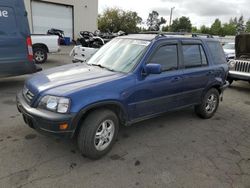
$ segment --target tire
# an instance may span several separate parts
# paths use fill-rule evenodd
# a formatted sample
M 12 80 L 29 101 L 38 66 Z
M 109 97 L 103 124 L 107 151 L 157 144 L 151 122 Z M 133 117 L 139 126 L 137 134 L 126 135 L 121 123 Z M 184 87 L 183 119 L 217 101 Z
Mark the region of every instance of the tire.
M 218 90 L 214 88 L 208 90 L 206 94 L 204 96 L 200 105 L 195 106 L 195 111 L 198 116 L 204 119 L 208 119 L 214 116 L 214 115 L 218 108 L 219 104 L 220 97 L 219 94 Z
M 116 115 L 113 111 L 106 109 L 100 109 L 94 111 L 88 115 L 86 119 L 83 122 L 79 131 L 79 133 L 77 139 L 79 149 L 83 155 L 91 159 L 95 159 L 95 160 L 100 158 L 107 154 L 111 149 L 114 144 L 117 137 L 119 126 L 119 121 Z M 105 132 L 102 131 L 105 130 Z
M 229 78 L 227 80 L 231 86 L 231 84 L 232 84 L 234 80 Z
M 48 55 L 47 57 L 47 53 L 46 49 L 39 47 L 35 47 L 33 50 L 34 57 L 35 63 L 40 64 L 42 64 L 46 62 Z

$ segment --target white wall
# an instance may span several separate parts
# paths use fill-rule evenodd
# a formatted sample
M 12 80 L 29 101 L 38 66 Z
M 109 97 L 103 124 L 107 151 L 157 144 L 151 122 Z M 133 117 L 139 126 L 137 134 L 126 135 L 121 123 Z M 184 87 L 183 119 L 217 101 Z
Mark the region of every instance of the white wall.
M 74 6 L 73 7 L 74 23 L 74 36 L 75 40 L 78 36 L 78 33 L 85 30 L 94 32 L 93 31 L 97 30 L 97 26 L 98 6 L 98 0 L 41 0 L 39 1 L 48 2 Z M 28 17 L 30 25 L 31 30 L 32 32 L 32 18 L 31 1 L 33 0 L 24 0 L 28 14 Z

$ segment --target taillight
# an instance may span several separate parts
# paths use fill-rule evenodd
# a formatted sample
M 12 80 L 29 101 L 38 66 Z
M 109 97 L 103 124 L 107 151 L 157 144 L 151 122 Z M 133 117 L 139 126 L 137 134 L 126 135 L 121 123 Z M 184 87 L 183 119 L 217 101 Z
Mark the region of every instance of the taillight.
M 33 61 L 33 55 L 32 42 L 31 37 L 27 37 L 26 42 L 28 50 L 28 59 L 29 61 Z

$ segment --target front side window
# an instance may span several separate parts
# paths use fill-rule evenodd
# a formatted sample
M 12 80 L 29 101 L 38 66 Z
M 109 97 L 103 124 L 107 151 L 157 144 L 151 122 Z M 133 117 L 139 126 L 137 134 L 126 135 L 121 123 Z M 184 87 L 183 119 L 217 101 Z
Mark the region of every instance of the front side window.
M 154 56 L 150 59 L 149 63 L 155 64 L 159 64 L 162 65 L 162 71 L 167 71 L 174 70 L 178 69 L 178 56 L 177 45 L 164 45 L 166 46 L 162 46 L 152 55 Z
M 184 64 L 185 68 L 190 68 L 199 67 L 207 65 L 207 59 L 204 51 L 202 46 L 198 44 L 194 44 L 196 45 L 183 45 L 183 52 Z

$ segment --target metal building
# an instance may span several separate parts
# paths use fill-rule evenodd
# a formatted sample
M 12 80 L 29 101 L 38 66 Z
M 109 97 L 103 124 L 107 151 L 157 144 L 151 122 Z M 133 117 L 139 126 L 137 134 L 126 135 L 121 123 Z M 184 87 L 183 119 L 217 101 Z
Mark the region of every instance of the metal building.
M 76 39 L 80 31 L 95 31 L 97 28 L 98 4 L 98 0 L 25 0 L 26 9 L 28 13 L 28 17 L 32 33 L 37 34 L 45 34 L 49 28 L 53 28 L 60 29 L 64 31 L 66 37 L 71 37 L 71 39 Z

